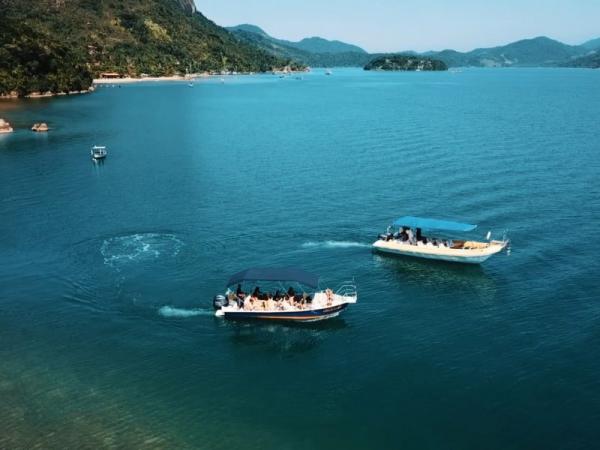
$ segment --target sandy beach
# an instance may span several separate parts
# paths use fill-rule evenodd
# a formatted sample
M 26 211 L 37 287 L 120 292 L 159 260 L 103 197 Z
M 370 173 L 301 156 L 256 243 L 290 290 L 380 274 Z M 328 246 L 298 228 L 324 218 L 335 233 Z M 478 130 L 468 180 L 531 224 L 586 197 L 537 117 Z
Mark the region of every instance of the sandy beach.
M 93 84 L 101 85 L 102 84 L 124 84 L 144 82 L 152 82 L 175 81 L 181 81 L 192 80 L 196 78 L 205 77 L 210 76 L 206 74 L 194 74 L 186 77 L 178 75 L 172 76 L 150 77 L 142 77 L 104 78 L 93 79 Z

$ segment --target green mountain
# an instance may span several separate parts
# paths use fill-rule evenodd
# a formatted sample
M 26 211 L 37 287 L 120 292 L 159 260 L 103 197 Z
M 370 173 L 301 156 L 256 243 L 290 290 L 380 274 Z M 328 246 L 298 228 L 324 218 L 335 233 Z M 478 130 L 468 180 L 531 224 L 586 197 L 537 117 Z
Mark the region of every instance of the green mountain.
M 340 53 L 368 53 L 358 46 L 335 40 L 329 40 L 318 37 L 305 38 L 298 42 L 291 41 L 275 38 L 271 36 L 258 26 L 249 24 L 242 24 L 231 27 L 226 27 L 229 31 L 235 34 L 239 32 L 253 33 L 264 37 L 276 44 L 289 48 L 293 48 L 310 53 L 329 53 L 333 54 Z
M 546 37 L 537 37 L 532 39 L 521 40 L 507 45 L 490 48 L 482 48 L 463 53 L 452 50 L 446 50 L 439 52 L 430 52 L 426 54 L 440 59 L 450 66 L 500 67 L 556 66 L 568 60 L 586 53 L 586 50 L 579 46 L 571 46 Z
M 234 26 L 227 29 L 242 42 L 252 44 L 277 57 L 288 58 L 310 66 L 318 67 L 337 66 L 362 66 L 374 57 L 357 46 L 337 41 L 332 41 L 317 37 L 307 38 L 297 42 L 274 38 L 259 27 L 248 24 Z
M 386 55 L 374 59 L 364 66 L 364 70 L 385 71 L 443 71 L 448 69 L 447 65 L 443 62 L 439 60 L 415 55 Z
M 581 46 L 589 50 L 596 50 L 600 49 L 600 38 L 597 38 L 584 42 Z
M 249 26 L 241 26 L 232 31 L 232 34 L 241 42 L 257 47 L 270 54 L 279 58 L 290 59 L 303 62 L 307 60 L 311 57 L 310 53 L 290 45 L 289 41 L 279 40 L 271 37 L 265 33 L 260 28 L 247 25 Z
M 336 40 L 328 40 L 318 37 L 308 37 L 310 38 L 305 38 L 298 42 L 292 43 L 294 47 L 313 53 L 329 53 L 333 54 L 342 53 L 361 53 L 366 54 L 367 52 L 361 48 L 355 45 L 349 44 Z
M 240 71 L 266 71 L 286 65 L 290 61 L 280 59 L 253 46 L 243 43 L 196 11 L 194 0 L 0 0 L 0 95 L 15 91 L 22 95 L 32 92 L 81 90 L 89 87 L 92 77 L 107 70 L 125 75 L 167 75 L 186 72 L 231 70 Z
M 600 68 L 600 49 L 587 55 L 570 60 L 562 64 L 562 67 L 591 68 L 595 68 L 596 69 Z

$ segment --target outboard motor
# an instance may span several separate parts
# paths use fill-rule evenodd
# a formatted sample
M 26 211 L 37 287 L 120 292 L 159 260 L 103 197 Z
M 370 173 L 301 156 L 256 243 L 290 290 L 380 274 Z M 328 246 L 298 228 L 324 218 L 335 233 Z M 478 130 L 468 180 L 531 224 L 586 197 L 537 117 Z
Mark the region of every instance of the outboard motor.
M 218 310 L 225 306 L 228 306 L 228 299 L 223 295 L 219 294 L 214 297 L 213 302 L 213 306 L 215 310 Z

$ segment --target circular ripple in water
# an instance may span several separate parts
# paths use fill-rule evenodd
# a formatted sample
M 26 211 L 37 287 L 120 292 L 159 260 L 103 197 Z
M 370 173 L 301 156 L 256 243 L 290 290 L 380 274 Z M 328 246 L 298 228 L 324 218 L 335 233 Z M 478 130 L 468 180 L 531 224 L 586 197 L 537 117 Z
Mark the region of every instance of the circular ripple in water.
M 137 233 L 129 235 L 112 237 L 107 239 L 103 242 L 100 250 L 105 264 L 114 267 L 135 262 L 156 260 L 160 258 L 177 256 L 183 246 L 183 242 L 173 234 L 151 233 Z

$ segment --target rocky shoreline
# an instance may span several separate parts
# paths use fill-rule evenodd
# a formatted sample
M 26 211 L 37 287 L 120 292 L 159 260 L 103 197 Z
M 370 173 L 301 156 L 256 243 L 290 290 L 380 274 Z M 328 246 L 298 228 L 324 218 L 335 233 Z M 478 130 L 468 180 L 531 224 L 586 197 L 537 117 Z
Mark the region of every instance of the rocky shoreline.
M 85 90 L 78 91 L 60 92 L 56 93 L 50 92 L 33 92 L 29 94 L 22 96 L 15 91 L 8 94 L 1 94 L 0 99 L 11 99 L 28 98 L 32 99 L 39 98 L 44 98 L 60 96 L 75 95 L 86 94 L 94 91 L 95 89 L 92 85 L 89 89 Z

